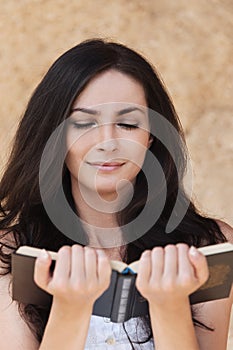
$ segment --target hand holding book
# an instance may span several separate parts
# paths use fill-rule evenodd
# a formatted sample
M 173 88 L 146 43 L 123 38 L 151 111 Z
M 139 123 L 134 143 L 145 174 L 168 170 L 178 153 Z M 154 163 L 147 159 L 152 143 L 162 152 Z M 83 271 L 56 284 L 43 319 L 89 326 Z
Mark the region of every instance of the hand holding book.
M 89 247 L 83 247 L 76 244 L 71 247 L 65 246 L 61 248 L 57 254 L 56 263 L 52 276 L 50 273 L 50 268 L 52 260 L 50 256 L 45 250 L 41 250 L 39 255 L 35 262 L 34 276 L 34 280 L 39 287 L 48 293 L 52 295 L 57 304 L 67 307 L 74 311 L 85 305 L 93 307 L 94 303 L 109 286 L 111 274 L 111 268 L 106 254 L 100 249 L 95 250 Z
M 148 300 L 150 304 L 160 304 L 165 305 L 174 304 L 174 300 L 178 301 L 186 300 L 188 296 L 204 284 L 208 278 L 208 265 L 205 256 L 193 247 L 189 248 L 186 244 L 179 244 L 175 245 L 168 245 L 164 248 L 156 247 L 151 250 L 147 250 L 143 252 L 140 261 L 138 275 L 136 281 L 136 287 L 144 297 Z
M 145 271 L 141 266 L 141 271 L 139 276 L 140 263 L 142 264 L 142 258 L 128 265 L 119 261 L 110 261 L 111 269 L 111 278 L 109 287 L 107 289 L 107 282 L 102 284 L 102 288 L 98 292 L 103 294 L 94 293 L 92 301 L 99 295 L 94 304 L 93 309 L 93 314 L 108 317 L 114 322 L 122 322 L 130 318 L 148 314 L 148 300 L 142 294 L 151 299 L 149 295 L 140 280 L 145 279 L 145 274 L 150 275 L 151 271 Z M 154 259 L 154 254 L 151 252 L 153 260 L 153 265 L 157 266 L 153 270 L 155 276 L 159 271 L 163 271 L 170 275 L 174 273 L 178 265 L 191 269 L 189 273 L 193 274 L 192 288 L 185 291 L 189 296 L 191 304 L 228 297 L 232 285 L 233 271 L 233 245 L 229 243 L 224 243 L 197 249 L 206 256 L 210 274 L 208 280 L 201 286 L 205 278 L 205 272 L 199 280 L 195 270 L 192 270 L 195 263 L 189 253 L 192 263 L 187 262 L 188 254 L 187 256 L 188 247 L 184 248 L 187 252 L 182 255 L 186 260 L 185 265 L 182 262 L 181 255 L 177 255 L 174 261 L 174 249 L 168 254 L 164 254 L 165 250 L 171 248 L 155 248 L 163 252 L 163 259 Z M 35 260 L 41 249 L 29 247 L 20 247 L 12 256 L 13 292 L 13 299 L 17 300 L 23 303 L 28 303 L 40 305 L 50 305 L 52 301 L 52 296 L 37 286 L 33 277 Z M 160 296 L 165 296 L 164 301 L 168 301 L 168 295 L 174 303 L 176 295 L 174 293 L 178 284 L 172 286 L 171 292 L 168 292 L 168 284 L 166 295 L 163 289 L 165 286 L 160 284 Z M 53 261 L 52 267 L 54 267 L 55 261 L 59 253 L 49 252 Z M 107 262 L 99 272 L 104 277 L 106 272 Z M 90 270 L 93 273 L 91 260 L 86 259 Z M 178 274 L 176 281 L 180 283 L 181 274 Z M 83 293 L 84 301 L 86 301 L 85 296 Z

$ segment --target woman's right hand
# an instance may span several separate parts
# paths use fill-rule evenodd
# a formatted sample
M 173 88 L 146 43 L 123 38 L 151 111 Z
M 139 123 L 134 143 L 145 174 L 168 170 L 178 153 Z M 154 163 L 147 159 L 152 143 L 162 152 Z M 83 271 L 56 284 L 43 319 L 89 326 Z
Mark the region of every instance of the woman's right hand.
M 48 252 L 44 250 L 42 251 L 40 257 L 36 258 L 34 273 L 34 280 L 38 286 L 47 292 L 53 295 L 53 304 L 55 303 L 61 307 L 64 307 L 74 311 L 85 306 L 92 307 L 95 301 L 108 287 L 110 283 L 111 273 L 111 268 L 108 257 L 106 255 L 103 250 L 89 247 L 83 247 L 80 245 L 76 244 L 71 247 L 69 246 L 63 246 L 58 252 L 55 268 L 52 277 L 49 270 L 52 260 Z

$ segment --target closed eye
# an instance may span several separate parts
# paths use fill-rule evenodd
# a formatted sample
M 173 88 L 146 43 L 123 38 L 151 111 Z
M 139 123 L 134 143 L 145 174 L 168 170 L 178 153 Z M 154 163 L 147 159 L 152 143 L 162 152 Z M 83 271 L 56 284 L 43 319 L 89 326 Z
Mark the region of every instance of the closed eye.
M 86 129 L 91 128 L 97 125 L 95 124 L 97 123 L 92 122 L 86 123 L 80 123 L 74 122 L 73 124 L 75 128 L 80 129 Z
M 132 124 L 122 123 L 118 123 L 117 125 L 124 129 L 125 129 L 129 130 L 138 128 L 138 124 Z
M 86 129 L 90 128 L 95 127 L 98 125 L 94 122 L 83 123 L 73 122 L 73 126 L 78 129 Z M 123 129 L 130 130 L 138 128 L 138 124 L 119 123 L 116 123 L 116 125 Z

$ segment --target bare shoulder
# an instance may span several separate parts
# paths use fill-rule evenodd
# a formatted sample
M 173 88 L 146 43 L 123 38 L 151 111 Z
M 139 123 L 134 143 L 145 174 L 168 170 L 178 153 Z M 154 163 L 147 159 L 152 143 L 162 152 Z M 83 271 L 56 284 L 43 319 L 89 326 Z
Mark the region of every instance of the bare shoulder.
M 233 301 L 233 286 L 229 298 L 211 301 L 205 303 L 201 303 L 196 305 L 197 316 L 196 318 L 207 326 L 213 329 L 215 331 L 211 331 L 197 327 L 195 328 L 200 347 L 201 350 L 226 350 L 228 337 L 229 327 L 231 314 L 231 310 Z M 229 242 L 233 243 L 233 228 L 225 222 L 216 219 L 217 224 L 224 235 Z
M 0 276 L 0 327 L 1 331 L 0 344 L 0 349 L 6 348 L 7 343 L 7 349 L 12 350 L 18 349 L 19 350 L 37 350 L 39 347 L 39 345 L 26 323 L 21 317 L 18 310 L 18 304 L 12 300 L 11 295 L 11 274 L 10 274 Z M 0 273 L 2 274 L 4 272 L 2 262 L 0 265 Z
M 21 317 L 18 310 L 18 304 L 14 301 L 12 301 L 11 294 L 11 277 L 8 275 L 0 277 L 0 324 L 1 334 L 5 336 L 0 336 L 0 349 L 4 349 L 7 343 L 7 349 L 12 350 L 18 349 L 31 350 L 37 350 L 40 346 L 25 322 Z
M 200 350 L 226 350 L 227 346 L 228 337 L 230 321 L 232 301 L 233 289 L 231 293 L 231 298 L 229 298 L 207 302 L 202 304 L 198 304 L 197 309 L 197 319 L 202 322 L 207 326 L 213 329 L 213 331 L 207 330 L 199 327 L 195 327 L 196 334 L 200 345 Z
M 215 220 L 223 234 L 224 234 L 226 238 L 229 242 L 233 243 L 233 227 L 232 227 L 228 224 L 223 221 L 219 220 Z
M 220 220 L 216 220 L 216 222 L 218 225 L 220 229 L 226 238 L 228 242 L 232 243 L 233 245 L 233 227 L 232 227 L 228 224 Z M 229 297 L 226 301 L 226 304 L 228 299 L 231 301 L 231 305 L 233 302 L 233 287 L 230 295 L 230 299 Z

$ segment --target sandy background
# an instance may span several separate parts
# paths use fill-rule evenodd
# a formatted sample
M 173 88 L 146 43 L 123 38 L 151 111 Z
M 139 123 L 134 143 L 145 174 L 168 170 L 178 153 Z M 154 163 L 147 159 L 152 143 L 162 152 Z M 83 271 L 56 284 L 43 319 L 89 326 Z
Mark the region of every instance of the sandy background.
M 232 62 L 233 52 L 233 0 L 164 0 L 136 0 L 132 1 L 120 0 L 116 1 L 60 0 L 0 0 L 0 63 L 1 69 L 0 92 L 1 99 L 0 108 L 0 143 L 1 147 L 0 166 L 4 164 L 20 116 L 32 91 L 51 63 L 64 51 L 84 39 L 100 36 L 110 38 L 129 45 L 145 55 L 158 69 L 169 90 L 185 130 L 193 168 L 193 197 L 200 208 L 210 215 L 220 218 L 233 225 L 232 199 L 233 195 L 232 177 L 233 171 L 233 120 L 232 116 L 233 68 Z M 228 349 L 233 348 L 233 323 Z

